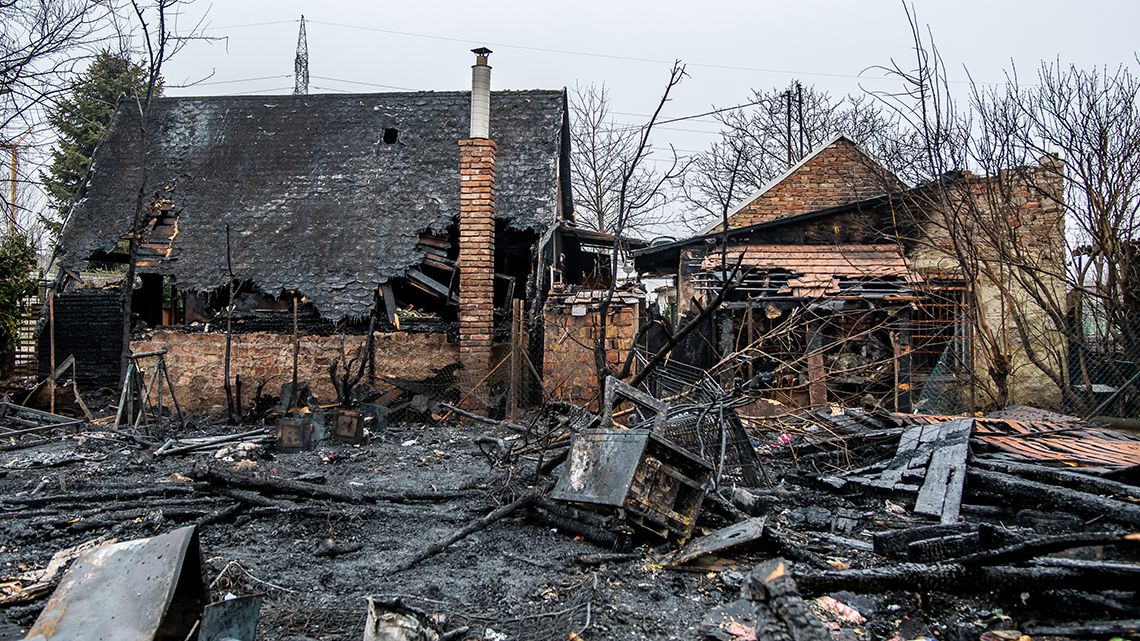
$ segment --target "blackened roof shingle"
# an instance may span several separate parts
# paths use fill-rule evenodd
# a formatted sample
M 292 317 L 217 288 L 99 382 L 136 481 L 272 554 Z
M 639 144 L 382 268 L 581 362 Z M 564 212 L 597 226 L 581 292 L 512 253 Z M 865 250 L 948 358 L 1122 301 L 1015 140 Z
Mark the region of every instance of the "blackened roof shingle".
M 469 92 L 416 92 L 383 94 L 161 98 L 152 104 L 146 149 L 146 201 L 158 194 L 173 201 L 178 223 L 172 250 L 158 271 L 174 276 L 182 289 L 209 290 L 225 282 L 225 225 L 230 224 L 234 273 L 239 279 L 253 281 L 266 293 L 293 288 L 307 295 L 328 319 L 368 314 L 377 283 L 400 276 L 423 257 L 416 244 L 420 230 L 445 231 L 457 215 L 459 198 L 458 140 L 468 135 Z M 540 232 L 556 222 L 564 146 L 565 92 L 557 91 L 494 91 L 492 98 L 491 136 L 498 143 L 496 216 L 514 229 Z M 140 178 L 139 110 L 134 103 L 123 102 L 97 153 L 85 192 L 77 203 L 61 238 L 60 265 L 80 272 L 95 251 L 110 251 L 129 230 Z M 394 145 L 383 142 L 385 128 L 399 132 Z

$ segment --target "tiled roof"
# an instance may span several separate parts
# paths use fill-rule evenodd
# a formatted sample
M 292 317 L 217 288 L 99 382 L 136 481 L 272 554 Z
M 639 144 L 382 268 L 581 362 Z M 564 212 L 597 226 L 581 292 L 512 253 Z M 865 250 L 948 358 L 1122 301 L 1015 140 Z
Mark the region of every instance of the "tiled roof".
M 845 286 L 854 282 L 861 284 L 879 281 L 898 283 L 902 285 L 913 283 L 917 277 L 912 271 L 909 263 L 896 245 L 771 245 L 752 244 L 729 246 L 727 256 L 731 265 L 739 264 L 749 269 L 754 279 L 759 274 L 786 276 L 786 282 L 774 294 L 799 298 L 815 298 L 843 293 Z M 721 252 L 712 252 L 704 257 L 701 266 L 706 271 L 719 270 L 721 263 Z

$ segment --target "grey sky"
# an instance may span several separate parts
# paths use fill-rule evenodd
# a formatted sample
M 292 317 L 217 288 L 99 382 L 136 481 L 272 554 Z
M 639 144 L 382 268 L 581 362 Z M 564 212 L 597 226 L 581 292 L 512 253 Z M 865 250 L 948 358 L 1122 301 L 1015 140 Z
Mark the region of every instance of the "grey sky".
M 307 16 L 312 92 L 365 92 L 395 90 L 466 90 L 470 84 L 471 47 L 486 45 L 494 50 L 492 86 L 497 89 L 572 88 L 577 84 L 604 83 L 609 87 L 616 119 L 640 125 L 658 99 L 673 59 L 686 61 L 690 77 L 676 89 L 663 117 L 685 116 L 746 102 L 752 88 L 784 87 L 795 78 L 837 95 L 898 88 L 898 82 L 872 67 L 897 59 L 906 66 L 913 57 L 905 10 L 898 0 L 743 2 L 696 0 L 542 2 L 533 0 L 431 0 L 388 2 L 357 0 L 197 0 L 181 10 L 174 29 L 183 34 L 204 18 L 204 35 L 223 40 L 190 42 L 164 69 L 168 96 L 290 92 L 299 15 Z M 1024 77 L 1032 77 L 1040 61 L 1057 59 L 1083 67 L 1136 65 L 1133 28 L 1140 20 L 1140 2 L 1099 0 L 1064 2 L 1057 0 L 956 0 L 952 2 L 916 2 L 920 21 L 930 26 L 954 80 L 966 80 L 965 66 L 979 82 L 1000 82 L 1013 61 Z M 708 117 L 663 126 L 654 134 L 655 162 L 665 162 L 670 143 L 686 156 L 703 150 L 717 138 L 717 123 Z M 34 154 L 22 166 L 30 185 L 47 154 Z M 43 207 L 43 196 L 34 188 L 19 195 L 23 207 Z M 39 144 L 49 143 L 44 129 Z M 195 87 L 176 86 L 201 80 Z
M 783 86 L 794 78 L 839 94 L 898 86 L 871 67 L 910 59 L 909 33 L 903 8 L 897 0 L 748 2 L 694 1 L 621 2 L 449 1 L 392 2 L 328 0 L 246 0 L 209 3 L 199 0 L 179 20 L 183 30 L 207 12 L 208 36 L 228 36 L 227 42 L 194 42 L 166 67 L 168 83 L 177 84 L 215 74 L 203 84 L 185 89 L 170 88 L 169 95 L 291 92 L 298 15 L 306 14 L 310 54 L 311 92 L 390 90 L 349 81 L 420 90 L 467 89 L 472 47 L 485 44 L 493 49 L 493 86 L 498 89 L 551 88 L 594 82 L 609 85 L 618 117 L 636 123 L 653 107 L 667 74 L 668 63 L 625 60 L 619 57 L 688 62 L 691 77 L 678 88 L 666 112 L 672 118 L 745 102 L 751 88 Z M 929 24 L 954 78 L 965 80 L 964 66 L 979 81 L 1000 81 L 1013 60 L 1024 77 L 1042 60 L 1060 59 L 1083 66 L 1134 64 L 1134 27 L 1140 17 L 1140 2 L 985 1 L 917 2 L 920 21 Z M 715 123 L 698 120 L 676 125 L 654 137 L 658 146 L 672 143 L 683 150 L 700 150 L 714 138 Z M 594 55 L 547 52 L 537 49 L 556 49 Z M 269 76 L 277 77 L 259 81 L 224 82 Z M 233 25 L 286 21 L 258 26 Z

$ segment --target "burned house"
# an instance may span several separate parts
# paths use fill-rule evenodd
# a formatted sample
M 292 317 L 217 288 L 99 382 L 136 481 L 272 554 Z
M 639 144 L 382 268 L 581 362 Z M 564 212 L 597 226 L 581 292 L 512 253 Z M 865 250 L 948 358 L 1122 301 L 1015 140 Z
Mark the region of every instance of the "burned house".
M 53 334 L 57 360 L 75 355 L 82 384 L 113 387 L 119 378 L 124 274 L 132 257 L 138 276 L 131 300 L 134 351 L 165 349 L 182 402 L 195 409 L 222 403 L 224 326 L 232 306 L 233 370 L 252 385 L 268 380 L 273 390 L 287 379 L 294 359 L 293 330 L 302 334 L 297 356 L 302 378 L 323 398 L 330 398 L 329 364 L 363 346 L 369 326 L 373 328 L 368 371 L 417 379 L 449 367 L 478 382 L 486 375 L 512 325 L 512 313 L 527 317 L 522 329 L 535 344 L 542 345 L 541 309 L 554 274 L 575 274 L 581 244 L 573 240 L 566 91 L 490 91 L 489 50 L 479 49 L 473 71 L 473 91 L 271 96 L 180 97 L 155 99 L 143 124 L 136 104 L 121 104 L 61 236 Z M 143 208 L 134 257 L 129 252 L 136 199 L 141 192 Z M 48 341 L 40 339 L 41 371 L 46 373 Z
M 676 277 L 678 323 L 694 317 L 724 290 L 724 302 L 703 330 L 694 334 L 677 358 L 708 369 L 721 378 L 766 399 L 752 408 L 758 414 L 783 412 L 786 406 L 863 405 L 899 411 L 959 411 L 976 388 L 984 386 L 991 364 L 972 338 L 978 317 L 990 320 L 989 327 L 1017 345 L 1016 331 L 1003 320 L 1008 305 L 1020 300 L 1013 280 L 997 284 L 964 276 L 946 239 L 932 185 L 908 187 L 845 136 L 836 136 L 730 211 L 727 232 L 718 225 L 703 234 L 634 252 L 639 272 Z M 1045 253 L 1062 235 L 1058 182 L 1041 183 L 1038 189 L 1025 189 L 1017 205 L 1033 219 L 1018 233 Z M 1027 349 L 1022 345 L 1012 351 L 1022 367 L 1013 369 L 1010 384 L 1022 401 L 1056 403 L 1060 392 L 1041 372 L 1025 366 Z M 964 174 L 946 178 L 973 197 L 995 187 L 985 178 Z M 1044 329 L 1031 340 L 1062 341 Z

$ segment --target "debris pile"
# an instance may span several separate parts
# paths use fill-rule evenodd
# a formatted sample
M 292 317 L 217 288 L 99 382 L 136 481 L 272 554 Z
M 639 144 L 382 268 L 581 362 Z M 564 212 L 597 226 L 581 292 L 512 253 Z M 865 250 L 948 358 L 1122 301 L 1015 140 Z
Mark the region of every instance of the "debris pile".
M 427 403 L 420 415 L 449 422 L 399 423 L 369 403 L 281 414 L 275 426 L 234 426 L 195 419 L 107 428 L 114 415 L 87 421 L 0 403 L 6 457 L 0 463 L 0 603 L 4 638 L 58 639 L 65 629 L 91 629 L 110 613 L 139 622 L 138 638 L 176 638 L 155 632 L 174 624 L 179 638 L 209 638 L 208 627 L 238 639 L 720 639 L 1104 639 L 1134 635 L 1140 610 L 1140 438 L 1066 417 L 1020 407 L 989 417 L 912 415 L 834 407 L 758 419 L 740 417 L 736 400 L 699 372 L 673 366 L 635 387 L 609 379 L 599 412 L 551 402 L 523 421 L 492 419 L 445 400 Z M 139 581 L 152 587 L 130 604 L 114 595 L 140 593 Z M 109 630 L 105 639 L 129 638 Z

